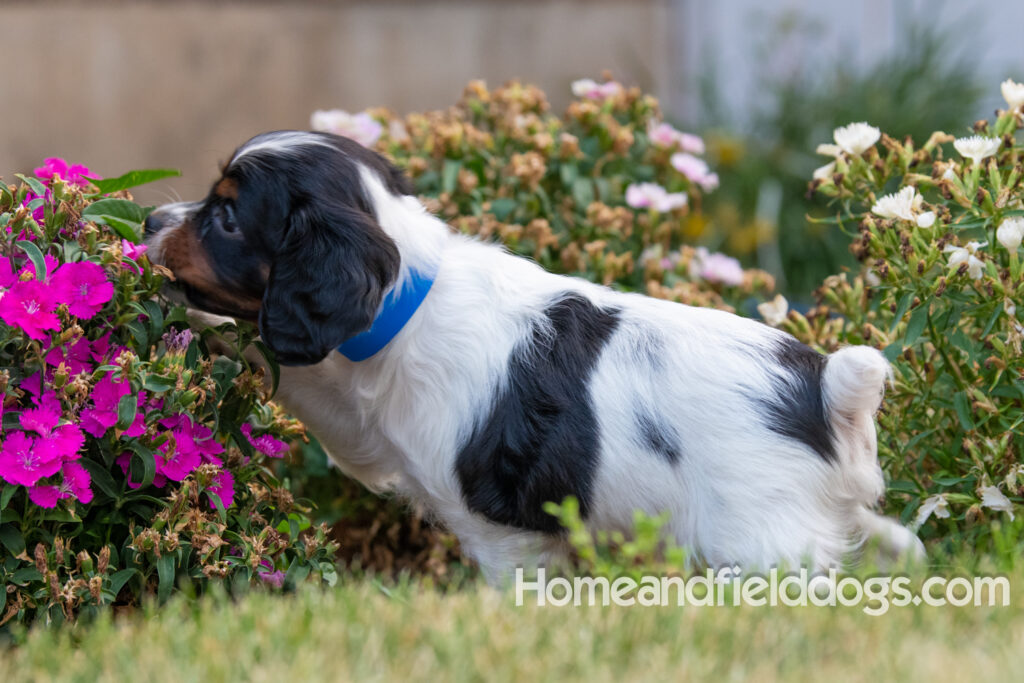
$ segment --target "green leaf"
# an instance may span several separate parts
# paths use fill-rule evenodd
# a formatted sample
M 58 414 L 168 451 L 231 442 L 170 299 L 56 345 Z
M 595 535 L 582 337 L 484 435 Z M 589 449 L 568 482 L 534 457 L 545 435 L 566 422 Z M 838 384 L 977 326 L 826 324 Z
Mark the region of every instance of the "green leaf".
M 572 194 L 578 211 L 585 211 L 594 200 L 594 190 L 592 182 L 589 178 L 578 178 L 573 182 L 572 189 Z
M 459 172 L 462 166 L 462 160 L 446 159 L 443 166 L 442 173 L 442 192 L 450 194 L 455 191 L 457 184 Z
M 921 305 L 912 313 L 907 325 L 904 341 L 904 346 L 911 346 L 919 338 L 927 323 L 929 314 L 929 306 L 927 302 Z
M 995 324 L 1003 310 L 1002 305 L 997 303 L 994 307 L 994 309 L 985 326 L 981 335 L 982 339 L 987 336 Z
M 117 218 L 135 223 L 142 223 L 148 215 L 148 211 L 134 202 L 123 199 L 101 199 L 89 205 L 82 213 L 82 217 L 91 220 L 105 216 Z
M 2 492 L 0 492 L 0 511 L 6 509 L 10 501 L 13 497 L 17 489 L 17 486 L 6 483 L 2 485 Z
M 251 343 L 261 354 L 264 358 L 270 370 L 272 377 L 272 387 L 271 396 L 275 395 L 279 385 L 280 377 L 280 367 L 272 351 L 260 340 L 255 340 Z
M 312 569 L 298 558 L 295 558 L 292 562 L 287 571 L 284 578 L 284 585 L 290 587 L 295 587 L 307 578 Z
M 93 218 L 94 222 L 105 224 L 109 227 L 119 236 L 135 244 L 139 244 L 141 240 L 142 227 L 140 223 L 135 223 L 118 218 L 106 215 L 102 215 Z
M 16 242 L 16 246 L 22 250 L 28 257 L 34 266 L 37 280 L 42 281 L 46 278 L 46 270 L 44 257 L 38 246 L 31 242 L 26 240 Z
M 98 188 L 99 194 L 107 194 L 134 187 L 170 177 L 176 177 L 181 175 L 180 171 L 173 169 L 145 169 L 131 171 L 116 178 L 97 180 L 90 181 Z
M 25 551 L 25 542 L 20 531 L 12 524 L 0 525 L 0 541 L 14 557 Z
M 175 573 L 175 558 L 174 554 L 166 554 L 157 559 L 158 585 L 158 598 L 161 604 L 166 602 L 170 596 L 174 585 Z
M 960 391 L 954 397 L 953 404 L 962 428 L 966 431 L 974 430 L 974 424 L 971 416 L 970 403 L 969 398 L 965 391 Z
M 130 460 L 129 471 L 129 475 L 133 481 L 139 481 L 139 488 L 142 489 L 151 484 L 155 476 L 156 465 L 154 452 L 150 449 L 136 442 L 129 445 L 129 449 L 134 453 Z M 138 471 L 134 464 L 139 463 L 142 469 L 142 476 L 140 480 L 135 478 Z
M 14 572 L 10 579 L 12 583 L 23 585 L 29 582 L 42 580 L 43 576 L 33 565 L 29 567 L 25 567 Z
M 137 411 L 137 397 L 131 393 L 120 398 L 117 411 L 118 419 L 116 424 L 116 428 L 123 431 L 127 429 L 131 426 L 135 419 Z
M 20 174 L 13 174 L 18 178 L 28 185 L 34 194 L 41 196 L 46 194 L 46 188 L 38 179 Z
M 913 302 L 914 292 L 911 291 L 906 293 L 901 299 L 894 314 L 894 317 L 889 330 L 891 333 L 901 321 Z
M 559 167 L 559 172 L 562 183 L 568 187 L 571 187 L 578 177 L 578 165 L 574 163 L 564 163 Z
M 127 582 L 138 570 L 133 568 L 129 568 L 118 571 L 109 578 L 110 583 L 108 589 L 114 596 L 116 598 L 120 591 Z
M 497 198 L 492 201 L 490 207 L 490 212 L 494 215 L 497 220 L 504 222 L 514 212 L 519 204 L 513 198 Z
M 107 469 L 101 463 L 89 458 L 81 458 L 78 462 L 90 473 L 91 483 L 112 499 L 117 499 L 120 494 L 119 488 Z
M 902 345 L 898 342 L 894 342 L 883 349 L 883 354 L 889 362 L 894 362 L 899 357 L 902 352 Z

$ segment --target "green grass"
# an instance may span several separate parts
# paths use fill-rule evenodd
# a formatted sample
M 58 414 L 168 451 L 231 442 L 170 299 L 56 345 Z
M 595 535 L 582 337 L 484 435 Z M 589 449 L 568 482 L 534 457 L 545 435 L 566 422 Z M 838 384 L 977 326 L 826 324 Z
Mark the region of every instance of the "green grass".
M 251 594 L 236 603 L 220 596 L 144 610 L 120 619 L 103 618 L 74 628 L 34 629 L 16 646 L 0 651 L 0 681 L 216 681 L 397 680 L 409 681 L 630 680 L 738 679 L 832 681 L 857 680 L 1009 680 L 1024 663 L 1024 572 L 1013 573 L 1012 607 L 981 608 L 928 607 L 893 609 L 881 617 L 868 617 L 858 608 L 710 608 L 514 607 L 513 596 L 473 584 L 448 594 L 412 584 L 386 590 L 371 580 L 349 579 L 334 589 L 308 589 L 292 595 Z

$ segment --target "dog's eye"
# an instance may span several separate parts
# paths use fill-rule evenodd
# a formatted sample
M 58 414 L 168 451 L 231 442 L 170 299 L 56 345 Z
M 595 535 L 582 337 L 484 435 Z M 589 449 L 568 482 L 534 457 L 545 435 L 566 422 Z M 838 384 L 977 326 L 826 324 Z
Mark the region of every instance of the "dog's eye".
M 235 233 L 237 229 L 233 207 L 229 204 L 224 206 L 222 211 L 217 213 L 217 224 L 223 232 L 230 233 Z

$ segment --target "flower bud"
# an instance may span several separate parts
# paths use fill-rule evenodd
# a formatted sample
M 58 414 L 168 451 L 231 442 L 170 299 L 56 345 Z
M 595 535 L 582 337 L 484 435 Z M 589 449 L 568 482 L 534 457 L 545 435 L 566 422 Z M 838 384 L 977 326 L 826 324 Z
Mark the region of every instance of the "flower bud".
M 1021 243 L 1024 238 L 1024 219 L 1017 217 L 1004 219 L 997 230 L 996 237 L 1002 246 L 1011 252 L 1016 252 Z

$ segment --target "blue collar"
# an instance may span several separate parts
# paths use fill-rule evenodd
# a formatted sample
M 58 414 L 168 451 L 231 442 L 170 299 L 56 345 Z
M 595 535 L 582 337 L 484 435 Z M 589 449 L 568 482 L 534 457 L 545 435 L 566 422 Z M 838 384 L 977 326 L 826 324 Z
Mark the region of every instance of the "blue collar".
M 392 289 L 383 299 L 380 309 L 369 330 L 350 338 L 342 343 L 337 350 L 349 360 L 358 362 L 369 358 L 379 352 L 396 336 L 415 313 L 429 292 L 434 282 L 434 277 L 410 268 L 408 278 L 401 289 Z

